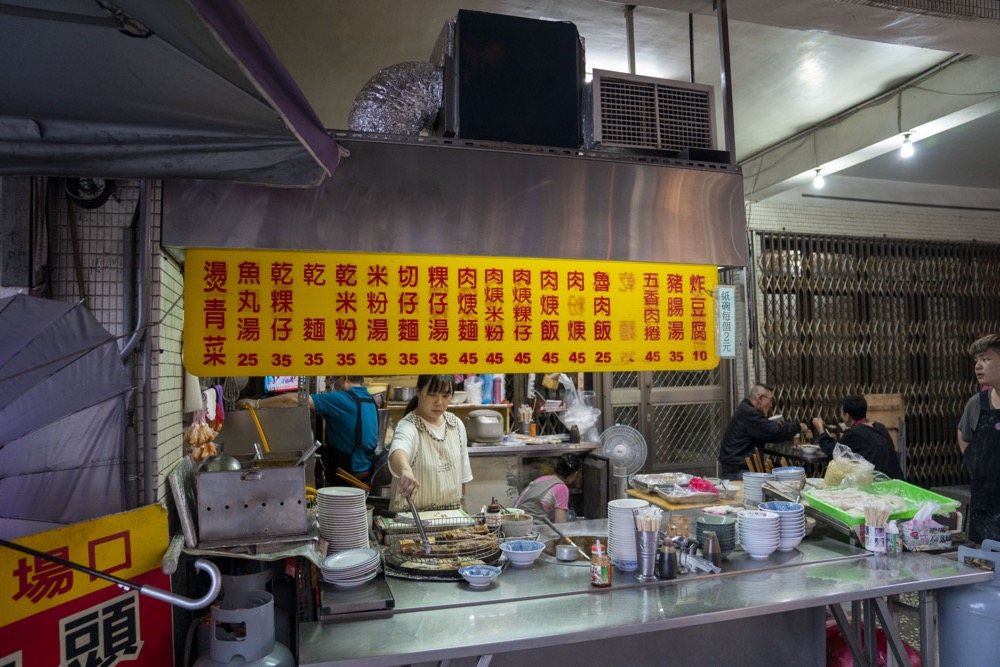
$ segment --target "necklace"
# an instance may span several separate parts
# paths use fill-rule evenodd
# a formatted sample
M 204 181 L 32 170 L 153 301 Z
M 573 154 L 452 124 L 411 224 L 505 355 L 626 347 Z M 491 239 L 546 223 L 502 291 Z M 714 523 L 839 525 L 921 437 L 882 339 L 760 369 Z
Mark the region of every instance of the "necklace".
M 438 437 L 430 428 L 427 421 L 414 412 L 406 417 L 414 424 L 418 431 L 425 434 L 433 441 L 439 443 L 444 443 L 447 436 L 447 432 L 449 428 L 454 428 L 455 424 L 451 421 L 452 415 L 445 413 L 443 425 L 445 427 L 443 437 Z

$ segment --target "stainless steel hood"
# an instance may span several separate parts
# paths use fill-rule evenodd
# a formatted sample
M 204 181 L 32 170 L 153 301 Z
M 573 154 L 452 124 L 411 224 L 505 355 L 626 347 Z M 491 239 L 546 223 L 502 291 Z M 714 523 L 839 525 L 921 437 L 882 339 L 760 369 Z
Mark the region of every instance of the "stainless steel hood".
M 202 180 L 167 181 L 164 185 L 162 243 L 168 247 L 260 248 L 395 253 L 547 257 L 744 266 L 747 258 L 741 171 L 733 165 L 643 156 L 610 156 L 595 152 L 429 138 L 377 139 L 342 132 L 337 141 L 351 152 L 334 174 L 317 188 L 301 190 Z

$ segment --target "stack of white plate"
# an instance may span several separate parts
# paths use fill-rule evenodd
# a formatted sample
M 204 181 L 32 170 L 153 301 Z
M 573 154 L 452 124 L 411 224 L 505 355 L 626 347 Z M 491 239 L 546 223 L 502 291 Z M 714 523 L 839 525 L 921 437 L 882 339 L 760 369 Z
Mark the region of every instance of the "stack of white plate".
M 342 587 L 349 587 L 356 586 L 371 580 L 378 574 L 380 566 L 380 554 L 377 548 L 359 548 L 346 550 L 327 556 L 322 562 L 321 568 L 324 581 Z
M 770 473 L 743 472 L 743 495 L 744 503 L 748 503 L 755 507 L 759 503 L 764 501 L 763 490 L 763 486 L 766 482 L 774 480 L 774 475 Z
M 780 526 L 779 515 L 774 512 L 758 510 L 745 510 L 738 513 L 739 542 L 748 555 L 754 559 L 765 559 L 778 548 L 780 540 Z
M 770 501 L 760 504 L 759 508 L 764 511 L 778 513 L 780 520 L 780 539 L 778 550 L 783 552 L 792 551 L 801 541 L 805 534 L 805 517 L 804 506 L 800 504 L 782 501 Z
M 614 566 L 623 571 L 635 571 L 637 567 L 636 536 L 635 521 L 632 510 L 649 506 L 649 502 L 645 500 L 632 498 L 609 500 L 608 507 L 608 541 L 607 550 Z
M 328 553 L 369 546 L 369 529 L 367 524 L 366 495 L 362 489 L 350 487 L 324 487 L 317 490 L 317 516 L 320 535 L 328 542 Z
M 775 480 L 779 482 L 796 483 L 806 480 L 806 474 L 804 468 L 800 466 L 786 466 L 782 467 L 777 467 L 772 470 Z

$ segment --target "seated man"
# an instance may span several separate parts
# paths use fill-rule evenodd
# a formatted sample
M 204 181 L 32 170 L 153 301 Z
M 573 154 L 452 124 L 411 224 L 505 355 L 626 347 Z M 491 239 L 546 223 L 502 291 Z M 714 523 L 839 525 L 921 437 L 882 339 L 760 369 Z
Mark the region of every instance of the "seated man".
M 868 421 L 866 417 L 867 411 L 867 402 L 863 396 L 848 396 L 842 402 L 841 420 L 849 427 L 840 437 L 839 442 L 874 465 L 875 470 L 883 473 L 893 479 L 904 479 L 896 450 L 886 427 L 882 423 Z M 812 420 L 812 429 L 823 452 L 832 457 L 837 441 L 832 438 L 821 418 L 817 417 Z
M 720 464 L 720 476 L 726 480 L 740 479 L 743 472 L 749 470 L 745 460 L 753 455 L 755 448 L 761 447 L 765 444 L 788 441 L 795 435 L 809 428 L 804 424 L 784 423 L 769 419 L 768 415 L 773 405 L 774 394 L 771 388 L 762 384 L 756 384 L 751 389 L 748 397 L 741 402 L 733 414 L 722 441 L 718 460 Z

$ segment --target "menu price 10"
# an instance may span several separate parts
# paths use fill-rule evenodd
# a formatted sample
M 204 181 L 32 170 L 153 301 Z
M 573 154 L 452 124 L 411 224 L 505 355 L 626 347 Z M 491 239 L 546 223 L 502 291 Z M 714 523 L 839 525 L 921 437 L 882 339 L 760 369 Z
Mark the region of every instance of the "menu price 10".
M 525 351 L 513 353 L 497 351 L 484 353 L 472 351 L 456 353 L 440 352 L 373 352 L 361 354 L 350 352 L 338 353 L 308 352 L 300 354 L 284 353 L 239 353 L 237 366 L 260 371 L 279 370 L 315 369 L 329 363 L 341 369 L 380 371 L 412 369 L 425 363 L 442 371 L 451 372 L 483 367 L 497 371 L 526 372 L 538 368 L 555 368 L 571 370 L 591 370 L 631 366 L 637 363 L 650 364 L 663 364 L 663 368 L 691 361 L 709 363 L 709 353 L 705 350 L 674 350 L 665 349 L 641 351 L 609 351 L 539 352 Z

